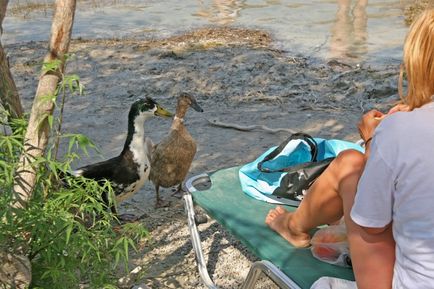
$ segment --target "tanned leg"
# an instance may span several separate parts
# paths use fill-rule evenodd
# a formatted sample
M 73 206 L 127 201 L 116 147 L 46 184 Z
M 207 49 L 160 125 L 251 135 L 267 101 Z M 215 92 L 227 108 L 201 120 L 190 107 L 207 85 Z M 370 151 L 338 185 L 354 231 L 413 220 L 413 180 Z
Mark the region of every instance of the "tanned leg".
M 390 289 L 392 280 L 395 256 L 394 252 L 395 246 L 390 228 L 383 233 L 374 236 L 365 232 L 363 228 L 354 223 L 349 216 L 353 204 L 358 182 L 365 163 L 365 156 L 357 151 L 349 150 L 340 154 L 330 165 L 312 186 L 297 210 L 292 213 L 287 211 L 281 207 L 271 210 L 265 220 L 268 226 L 274 230 L 296 247 L 308 246 L 310 238 L 307 232 L 320 225 L 334 223 L 344 215 L 347 228 L 351 255 L 357 283 L 359 289 L 378 288 Z
M 340 219 L 343 215 L 343 207 L 342 200 L 338 191 L 340 182 L 352 175 L 356 175 L 358 180 L 364 165 L 364 156 L 359 152 L 347 150 L 340 154 L 319 177 L 311 187 L 296 211 L 292 213 L 287 211 L 281 207 L 271 210 L 267 216 L 265 221 L 268 226 L 280 234 L 292 244 L 297 247 L 309 246 L 310 237 L 308 234 L 310 230 L 320 225 L 333 223 Z M 354 182 L 355 189 L 358 182 Z

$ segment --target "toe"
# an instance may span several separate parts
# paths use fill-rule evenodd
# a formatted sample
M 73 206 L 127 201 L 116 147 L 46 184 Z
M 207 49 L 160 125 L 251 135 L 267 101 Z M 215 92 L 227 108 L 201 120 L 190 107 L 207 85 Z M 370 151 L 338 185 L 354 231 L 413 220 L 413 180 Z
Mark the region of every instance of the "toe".
M 268 224 L 272 222 L 276 217 L 278 215 L 275 211 L 275 209 L 271 209 L 268 213 L 265 219 L 265 222 Z
M 287 210 L 283 208 L 283 207 L 279 205 L 279 206 L 276 207 L 275 210 L 278 214 L 283 214 L 287 212 Z
M 265 219 L 265 223 L 268 224 L 271 220 L 270 214 L 268 214 Z

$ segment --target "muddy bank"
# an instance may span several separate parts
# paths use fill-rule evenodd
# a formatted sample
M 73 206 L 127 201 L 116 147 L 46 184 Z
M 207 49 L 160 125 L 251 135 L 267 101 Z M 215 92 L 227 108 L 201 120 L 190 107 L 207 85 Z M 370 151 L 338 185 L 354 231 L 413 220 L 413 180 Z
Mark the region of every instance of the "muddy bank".
M 414 1 L 406 1 L 409 3 L 406 3 L 404 10 L 405 21 L 407 25 L 410 25 L 417 17 L 420 13 L 426 9 L 430 9 L 434 8 L 434 1 L 432 0 L 416 0 Z
M 398 61 L 374 67 L 363 64 L 355 65 L 333 60 L 315 59 L 271 48 L 272 37 L 264 31 L 240 29 L 203 29 L 166 39 L 142 41 L 131 39 L 92 40 L 76 39 L 71 46 L 72 57 L 67 68 L 68 73 L 78 74 L 86 88 L 84 96 L 68 97 L 65 109 L 64 131 L 89 135 L 101 149 L 102 156 L 94 152 L 73 164 L 77 166 L 116 155 L 120 152 L 126 135 L 127 113 L 130 105 L 137 97 L 152 96 L 168 109 L 175 110 L 175 97 L 183 90 L 193 93 L 206 112 L 202 113 L 191 111 L 186 115 L 186 124 L 198 144 L 198 150 L 189 175 L 245 163 L 253 159 L 270 146 L 280 143 L 290 134 L 284 131 L 271 133 L 258 128 L 244 132 L 211 125 L 214 120 L 243 126 L 256 125 L 302 131 L 321 137 L 358 140 L 355 124 L 362 113 L 373 108 L 385 110 L 398 99 L 397 92 Z M 143 243 L 139 253 L 132 256 L 131 266 L 143 265 L 145 269 L 137 281 L 147 284 L 151 288 L 203 288 L 196 269 L 181 200 L 171 197 L 171 189 L 162 190 L 162 197 L 172 202 L 170 208 L 154 209 L 154 189 L 148 182 L 138 194 L 121 205 L 122 210 L 137 214 L 147 213 L 148 217 L 142 220 L 151 232 L 152 240 Z M 212 221 L 201 226 L 204 247 L 212 277 L 220 288 L 236 288 L 245 277 L 251 262 L 256 259 L 216 223 Z M 28 111 L 36 89 L 37 75 L 47 44 L 39 41 L 6 46 L 16 83 Z M 166 134 L 170 126 L 170 120 L 152 119 L 145 124 L 146 131 L 155 143 Z

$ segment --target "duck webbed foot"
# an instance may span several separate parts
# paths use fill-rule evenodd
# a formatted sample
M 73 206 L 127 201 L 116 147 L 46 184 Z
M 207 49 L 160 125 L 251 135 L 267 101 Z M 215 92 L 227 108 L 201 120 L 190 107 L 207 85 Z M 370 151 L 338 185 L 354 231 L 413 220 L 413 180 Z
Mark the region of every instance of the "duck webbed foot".
M 156 200 L 155 207 L 156 209 L 160 208 L 169 207 L 171 203 L 170 201 L 166 201 L 160 198 Z
M 171 196 L 179 198 L 179 199 L 182 198 L 182 197 L 185 192 L 185 191 L 182 186 L 182 183 L 178 185 L 177 189 L 173 189 L 173 192 Z
M 160 194 L 159 190 L 160 186 L 157 184 L 156 186 L 155 184 L 156 196 L 155 209 L 160 208 L 169 207 L 170 205 L 170 201 L 164 201 L 164 200 L 160 198 Z

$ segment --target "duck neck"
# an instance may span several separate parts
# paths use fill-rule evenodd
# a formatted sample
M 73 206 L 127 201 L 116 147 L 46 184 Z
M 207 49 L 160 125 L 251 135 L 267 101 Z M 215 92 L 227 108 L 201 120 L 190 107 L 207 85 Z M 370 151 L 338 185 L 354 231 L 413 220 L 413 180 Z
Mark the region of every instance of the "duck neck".
M 144 128 L 144 123 L 146 119 L 146 117 L 142 115 L 138 115 L 140 116 L 133 117 L 129 117 L 128 127 L 128 131 L 127 136 L 122 153 L 124 153 L 129 150 L 133 152 L 134 153 L 142 151 L 144 147 L 144 139 L 145 135 Z
M 176 114 L 172 122 L 171 129 L 180 129 L 178 128 L 183 127 L 184 123 L 184 119 L 179 117 Z
M 174 129 L 176 129 L 183 126 L 184 121 L 184 117 L 186 114 L 188 107 L 188 105 L 183 105 L 183 103 L 179 102 L 178 103 L 176 110 L 175 116 L 173 120 L 171 128 Z

